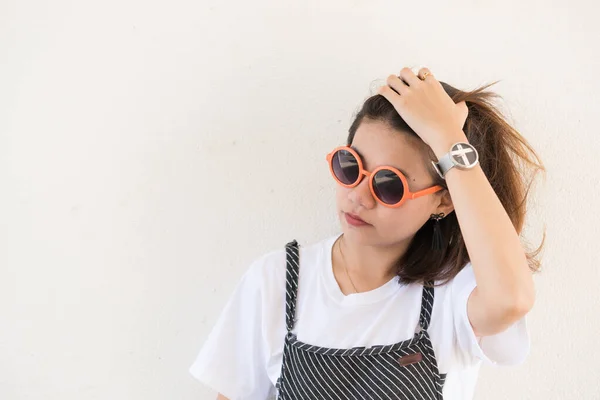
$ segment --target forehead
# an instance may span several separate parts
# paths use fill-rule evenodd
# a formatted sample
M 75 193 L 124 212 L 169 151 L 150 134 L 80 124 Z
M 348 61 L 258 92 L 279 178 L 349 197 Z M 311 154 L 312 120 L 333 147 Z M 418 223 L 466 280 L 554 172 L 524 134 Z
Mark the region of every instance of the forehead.
M 366 169 L 372 169 L 381 165 L 388 165 L 393 166 L 405 172 L 412 177 L 421 176 L 427 173 L 425 166 L 426 150 L 426 144 L 416 137 L 412 137 L 409 133 L 397 131 L 387 124 L 383 122 L 375 121 L 363 121 L 358 128 L 355 136 L 351 145 L 358 151 L 363 159 Z

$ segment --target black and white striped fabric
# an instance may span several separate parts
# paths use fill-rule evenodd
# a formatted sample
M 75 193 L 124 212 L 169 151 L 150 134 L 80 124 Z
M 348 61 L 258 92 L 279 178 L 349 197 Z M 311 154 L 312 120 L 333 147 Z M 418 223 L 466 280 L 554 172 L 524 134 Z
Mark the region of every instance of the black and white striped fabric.
M 412 338 L 395 344 L 341 349 L 318 347 L 299 341 L 292 331 L 295 320 L 296 299 L 298 290 L 299 256 L 298 244 L 295 240 L 286 244 L 287 263 L 286 284 L 286 317 L 287 333 L 285 341 L 281 375 L 277 382 L 278 400 L 295 399 L 329 399 L 333 400 L 360 399 L 401 399 L 438 400 L 442 399 L 442 389 L 446 375 L 439 373 L 433 349 L 427 330 L 429 325 L 434 297 L 433 287 L 424 286 L 421 304 L 420 329 Z

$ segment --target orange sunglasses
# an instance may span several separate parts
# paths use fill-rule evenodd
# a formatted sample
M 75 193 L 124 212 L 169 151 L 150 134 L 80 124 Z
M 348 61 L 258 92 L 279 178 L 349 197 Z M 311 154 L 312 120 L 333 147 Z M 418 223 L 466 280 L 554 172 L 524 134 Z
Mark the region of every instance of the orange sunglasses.
M 352 188 L 358 185 L 364 176 L 369 180 L 369 184 L 370 190 L 375 199 L 384 206 L 393 208 L 400 207 L 408 199 L 414 199 L 443 190 L 443 187 L 438 185 L 415 192 L 410 192 L 407 179 L 404 174 L 397 169 L 391 166 L 381 166 L 370 172 L 364 169 L 362 160 L 358 153 L 350 147 L 346 146 L 341 146 L 336 148 L 326 156 L 332 176 L 341 185 L 347 188 Z

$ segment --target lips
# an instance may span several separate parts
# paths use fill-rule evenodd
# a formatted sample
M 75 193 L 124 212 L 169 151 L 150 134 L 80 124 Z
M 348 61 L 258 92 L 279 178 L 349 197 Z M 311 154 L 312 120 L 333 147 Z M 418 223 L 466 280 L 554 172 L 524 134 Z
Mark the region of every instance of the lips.
M 370 224 L 363 220 L 358 216 L 354 214 L 349 213 L 345 213 L 346 219 L 351 225 L 359 226 L 366 225 L 370 225 Z
M 346 214 L 348 215 L 354 219 L 364 223 L 366 223 L 366 222 L 356 215 L 349 213 Z

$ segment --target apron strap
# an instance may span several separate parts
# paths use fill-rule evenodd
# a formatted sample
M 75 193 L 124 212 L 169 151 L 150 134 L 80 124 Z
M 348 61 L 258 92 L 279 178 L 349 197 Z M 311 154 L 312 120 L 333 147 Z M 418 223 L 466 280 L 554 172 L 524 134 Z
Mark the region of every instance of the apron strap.
M 294 240 L 286 244 L 286 325 L 288 333 L 292 331 L 295 323 L 295 312 L 298 286 L 299 268 L 299 250 L 297 241 Z
M 419 323 L 422 330 L 427 330 L 430 322 L 434 299 L 434 294 L 433 281 L 428 281 L 423 286 L 421 304 L 421 309 Z

